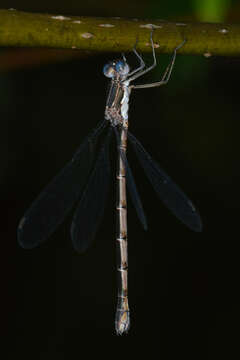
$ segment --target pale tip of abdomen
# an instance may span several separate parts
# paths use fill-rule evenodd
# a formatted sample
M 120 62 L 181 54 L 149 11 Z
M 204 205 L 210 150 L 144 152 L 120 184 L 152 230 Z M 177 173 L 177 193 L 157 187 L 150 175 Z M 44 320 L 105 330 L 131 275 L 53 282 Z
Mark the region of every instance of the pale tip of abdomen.
M 116 334 L 118 335 L 122 335 L 128 333 L 130 326 L 130 315 L 129 310 L 117 310 L 115 320 L 115 326 Z

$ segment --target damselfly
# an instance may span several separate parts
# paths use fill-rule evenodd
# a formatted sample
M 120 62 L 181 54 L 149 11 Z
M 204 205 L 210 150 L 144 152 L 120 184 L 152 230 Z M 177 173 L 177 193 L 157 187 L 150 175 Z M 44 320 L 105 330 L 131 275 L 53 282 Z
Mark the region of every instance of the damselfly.
M 129 140 L 146 175 L 161 200 L 175 215 L 179 219 L 192 230 L 199 232 L 202 228 L 200 217 L 193 204 L 174 182 L 163 172 L 132 133 L 128 131 L 128 106 L 131 90 L 161 86 L 168 82 L 174 65 L 177 51 L 186 42 L 184 41 L 175 49 L 171 60 L 160 81 L 149 84 L 133 85 L 132 81 L 147 73 L 156 66 L 156 60 L 152 32 L 150 37 L 153 57 L 153 65 L 147 67 L 135 47 L 133 51 L 139 62 L 139 66 L 131 72 L 124 53 L 121 59 L 110 62 L 104 66 L 103 71 L 104 75 L 111 79 L 110 88 L 107 99 L 104 119 L 83 142 L 71 160 L 43 191 L 28 210 L 20 222 L 18 229 L 18 241 L 23 248 L 33 248 L 45 241 L 64 219 L 76 201 L 80 200 L 74 215 L 71 227 L 71 235 L 74 248 L 81 253 L 85 251 L 94 238 L 104 213 L 105 203 L 109 187 L 110 177 L 109 144 L 113 133 L 115 134 L 118 157 L 118 162 L 116 179 L 117 185 L 117 203 L 116 207 L 117 223 L 116 246 L 117 250 L 118 296 L 115 320 L 116 334 L 122 334 L 128 331 L 130 326 L 130 317 L 128 301 L 128 287 L 127 220 L 127 207 L 126 184 L 139 218 L 145 230 L 147 229 L 147 223 L 142 205 L 126 155 L 127 140 Z

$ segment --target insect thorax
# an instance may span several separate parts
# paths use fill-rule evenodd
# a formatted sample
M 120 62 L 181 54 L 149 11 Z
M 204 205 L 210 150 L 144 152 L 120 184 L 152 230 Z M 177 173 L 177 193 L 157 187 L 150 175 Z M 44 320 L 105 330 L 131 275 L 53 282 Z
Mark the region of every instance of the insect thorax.
M 128 106 L 130 91 L 128 85 L 128 83 L 124 82 L 116 82 L 112 81 L 107 101 L 105 112 L 105 118 L 110 121 L 111 125 L 114 126 L 121 125 L 125 127 L 128 127 Z

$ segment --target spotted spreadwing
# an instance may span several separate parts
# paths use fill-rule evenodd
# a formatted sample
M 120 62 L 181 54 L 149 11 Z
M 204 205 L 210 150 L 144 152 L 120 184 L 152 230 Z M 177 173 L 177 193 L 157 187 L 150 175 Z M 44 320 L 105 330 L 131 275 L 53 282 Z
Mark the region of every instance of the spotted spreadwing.
M 127 241 L 127 188 L 139 218 L 145 230 L 147 230 L 147 223 L 142 204 L 126 154 L 128 140 L 144 172 L 159 197 L 175 216 L 191 229 L 199 233 L 202 228 L 201 219 L 193 204 L 181 190 L 158 165 L 151 157 L 134 135 L 128 129 L 128 107 L 131 90 L 162 86 L 168 83 L 175 62 L 177 50 L 184 45 L 185 40 L 175 49 L 171 60 L 163 75 L 161 80 L 150 84 L 143 84 L 133 85 L 133 81 L 153 69 L 157 65 L 153 40 L 153 31 L 150 36 L 153 58 L 153 64 L 148 68 L 134 46 L 133 51 L 139 63 L 138 67 L 131 71 L 124 54 L 121 59 L 107 63 L 103 69 L 104 76 L 111 78 L 104 118 L 82 143 L 72 159 L 42 192 L 27 211 L 19 224 L 18 231 L 18 241 L 23 248 L 34 248 L 49 238 L 70 211 L 77 200 L 79 201 L 74 214 L 71 229 L 71 236 L 74 248 L 81 254 L 87 249 L 94 239 L 104 214 L 104 210 L 110 182 L 110 169 L 109 150 L 111 139 L 114 134 L 118 155 L 116 181 L 117 188 L 116 211 L 117 224 L 116 239 L 118 286 L 118 295 L 115 319 L 115 328 L 118 335 L 128 332 L 130 325 L 130 315 L 128 301 L 128 264 Z

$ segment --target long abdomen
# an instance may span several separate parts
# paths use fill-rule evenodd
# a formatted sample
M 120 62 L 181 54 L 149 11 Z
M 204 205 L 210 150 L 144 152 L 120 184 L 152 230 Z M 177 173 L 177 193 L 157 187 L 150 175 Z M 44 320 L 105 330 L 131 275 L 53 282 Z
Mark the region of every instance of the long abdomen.
M 118 335 L 122 335 L 123 333 L 128 331 L 130 326 L 130 317 L 128 301 L 128 264 L 127 241 L 127 208 L 126 185 L 126 170 L 120 154 L 121 150 L 122 151 L 126 152 L 127 142 L 127 128 L 121 130 L 121 139 L 120 144 L 118 144 L 119 149 L 118 150 L 119 160 L 118 158 L 117 181 L 117 204 L 116 208 L 117 216 L 117 231 L 116 238 L 117 260 L 118 291 L 117 308 L 115 318 L 115 328 Z

